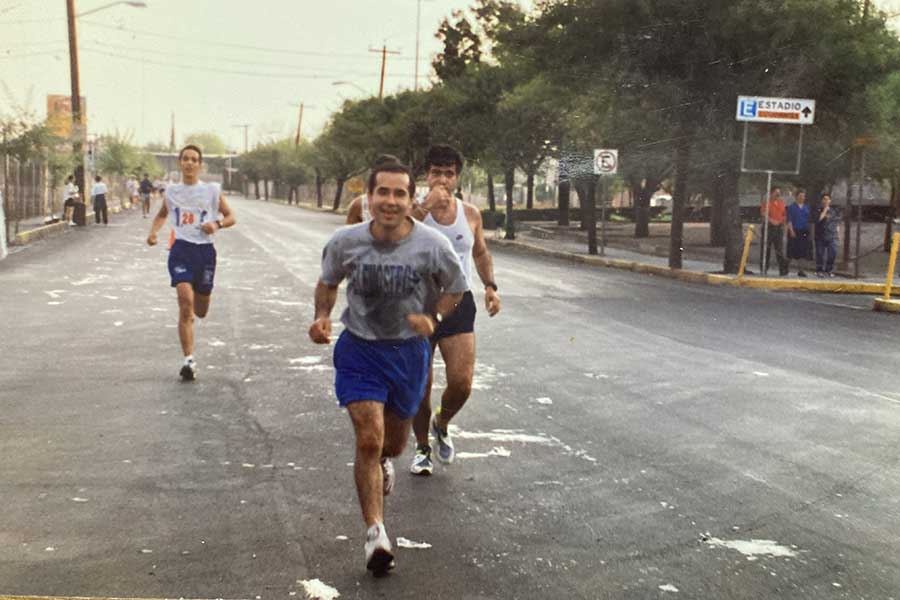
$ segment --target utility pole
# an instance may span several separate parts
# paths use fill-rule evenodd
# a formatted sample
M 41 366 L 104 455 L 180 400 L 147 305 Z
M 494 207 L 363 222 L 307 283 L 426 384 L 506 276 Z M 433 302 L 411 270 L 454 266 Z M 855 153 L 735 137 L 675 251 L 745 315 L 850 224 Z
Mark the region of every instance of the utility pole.
M 304 103 L 301 102 L 299 106 L 299 113 L 297 131 L 296 135 L 295 146 L 299 146 L 301 139 L 302 123 L 304 107 Z
M 83 199 L 85 192 L 83 145 L 82 116 L 77 42 L 76 19 L 74 0 L 66 0 L 70 63 L 71 97 L 73 152 L 76 158 L 75 177 L 76 182 Z
M 170 152 L 174 152 L 176 146 L 175 125 L 175 117 L 174 110 L 171 114 L 170 140 L 169 148 Z
M 251 124 L 236 124 L 232 127 L 243 128 L 244 130 L 244 153 L 246 154 L 248 151 L 248 130 Z
M 416 36 L 415 59 L 415 68 L 414 91 L 418 91 L 419 69 L 419 58 L 420 36 L 421 3 L 421 0 L 417 0 L 416 27 Z
M 385 44 L 381 50 L 369 48 L 370 52 L 380 53 L 382 55 L 381 68 L 379 91 L 379 99 L 383 99 L 384 84 L 387 54 L 398 55 L 401 53 L 397 51 L 388 51 Z

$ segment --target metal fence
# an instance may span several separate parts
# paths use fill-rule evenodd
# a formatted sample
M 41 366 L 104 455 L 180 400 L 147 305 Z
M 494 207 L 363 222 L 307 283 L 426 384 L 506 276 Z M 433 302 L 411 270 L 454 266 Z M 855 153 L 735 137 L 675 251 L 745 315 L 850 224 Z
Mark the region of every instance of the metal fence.
M 42 161 L 21 161 L 11 156 L 2 156 L 0 160 L 2 164 L 0 171 L 0 187 L 3 191 L 5 216 L 7 221 L 14 224 L 17 233 L 19 222 L 23 220 L 47 216 L 53 208 L 47 203 L 53 203 L 48 185 L 48 175 L 46 164 Z

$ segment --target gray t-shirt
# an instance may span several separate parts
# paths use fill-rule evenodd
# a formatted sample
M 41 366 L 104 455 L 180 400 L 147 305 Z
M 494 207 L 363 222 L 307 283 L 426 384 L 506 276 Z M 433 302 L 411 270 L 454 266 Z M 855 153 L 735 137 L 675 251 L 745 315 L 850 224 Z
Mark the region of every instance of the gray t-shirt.
M 371 221 L 345 227 L 335 232 L 323 250 L 321 282 L 335 286 L 347 278 L 347 307 L 340 319 L 351 334 L 370 340 L 402 340 L 417 336 L 406 320 L 407 315 L 424 313 L 439 292 L 460 293 L 468 290 L 460 262 L 448 239 L 435 230 L 412 220 L 413 226 L 409 234 L 398 242 L 382 242 L 374 239 L 370 231 Z

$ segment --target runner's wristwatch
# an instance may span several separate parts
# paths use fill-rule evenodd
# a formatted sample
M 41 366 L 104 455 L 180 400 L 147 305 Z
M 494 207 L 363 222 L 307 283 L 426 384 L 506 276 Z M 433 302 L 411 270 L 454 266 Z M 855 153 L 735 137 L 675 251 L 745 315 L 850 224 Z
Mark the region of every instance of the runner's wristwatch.
M 485 288 L 492 288 L 495 292 L 499 292 L 498 287 L 495 282 L 491 281 L 487 282 L 485 282 Z

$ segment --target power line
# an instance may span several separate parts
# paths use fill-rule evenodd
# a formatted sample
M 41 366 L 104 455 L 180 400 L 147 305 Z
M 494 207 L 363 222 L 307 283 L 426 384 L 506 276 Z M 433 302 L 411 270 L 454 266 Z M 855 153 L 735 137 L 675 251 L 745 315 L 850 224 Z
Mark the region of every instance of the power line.
M 342 53 L 307 51 L 257 46 L 243 44 L 206 40 L 201 40 L 132 29 L 124 27 L 113 26 L 89 20 L 82 20 L 81 23 L 109 30 L 127 32 L 132 34 L 196 44 L 225 47 L 271 53 L 332 58 L 349 58 L 358 59 L 366 55 L 363 53 Z

